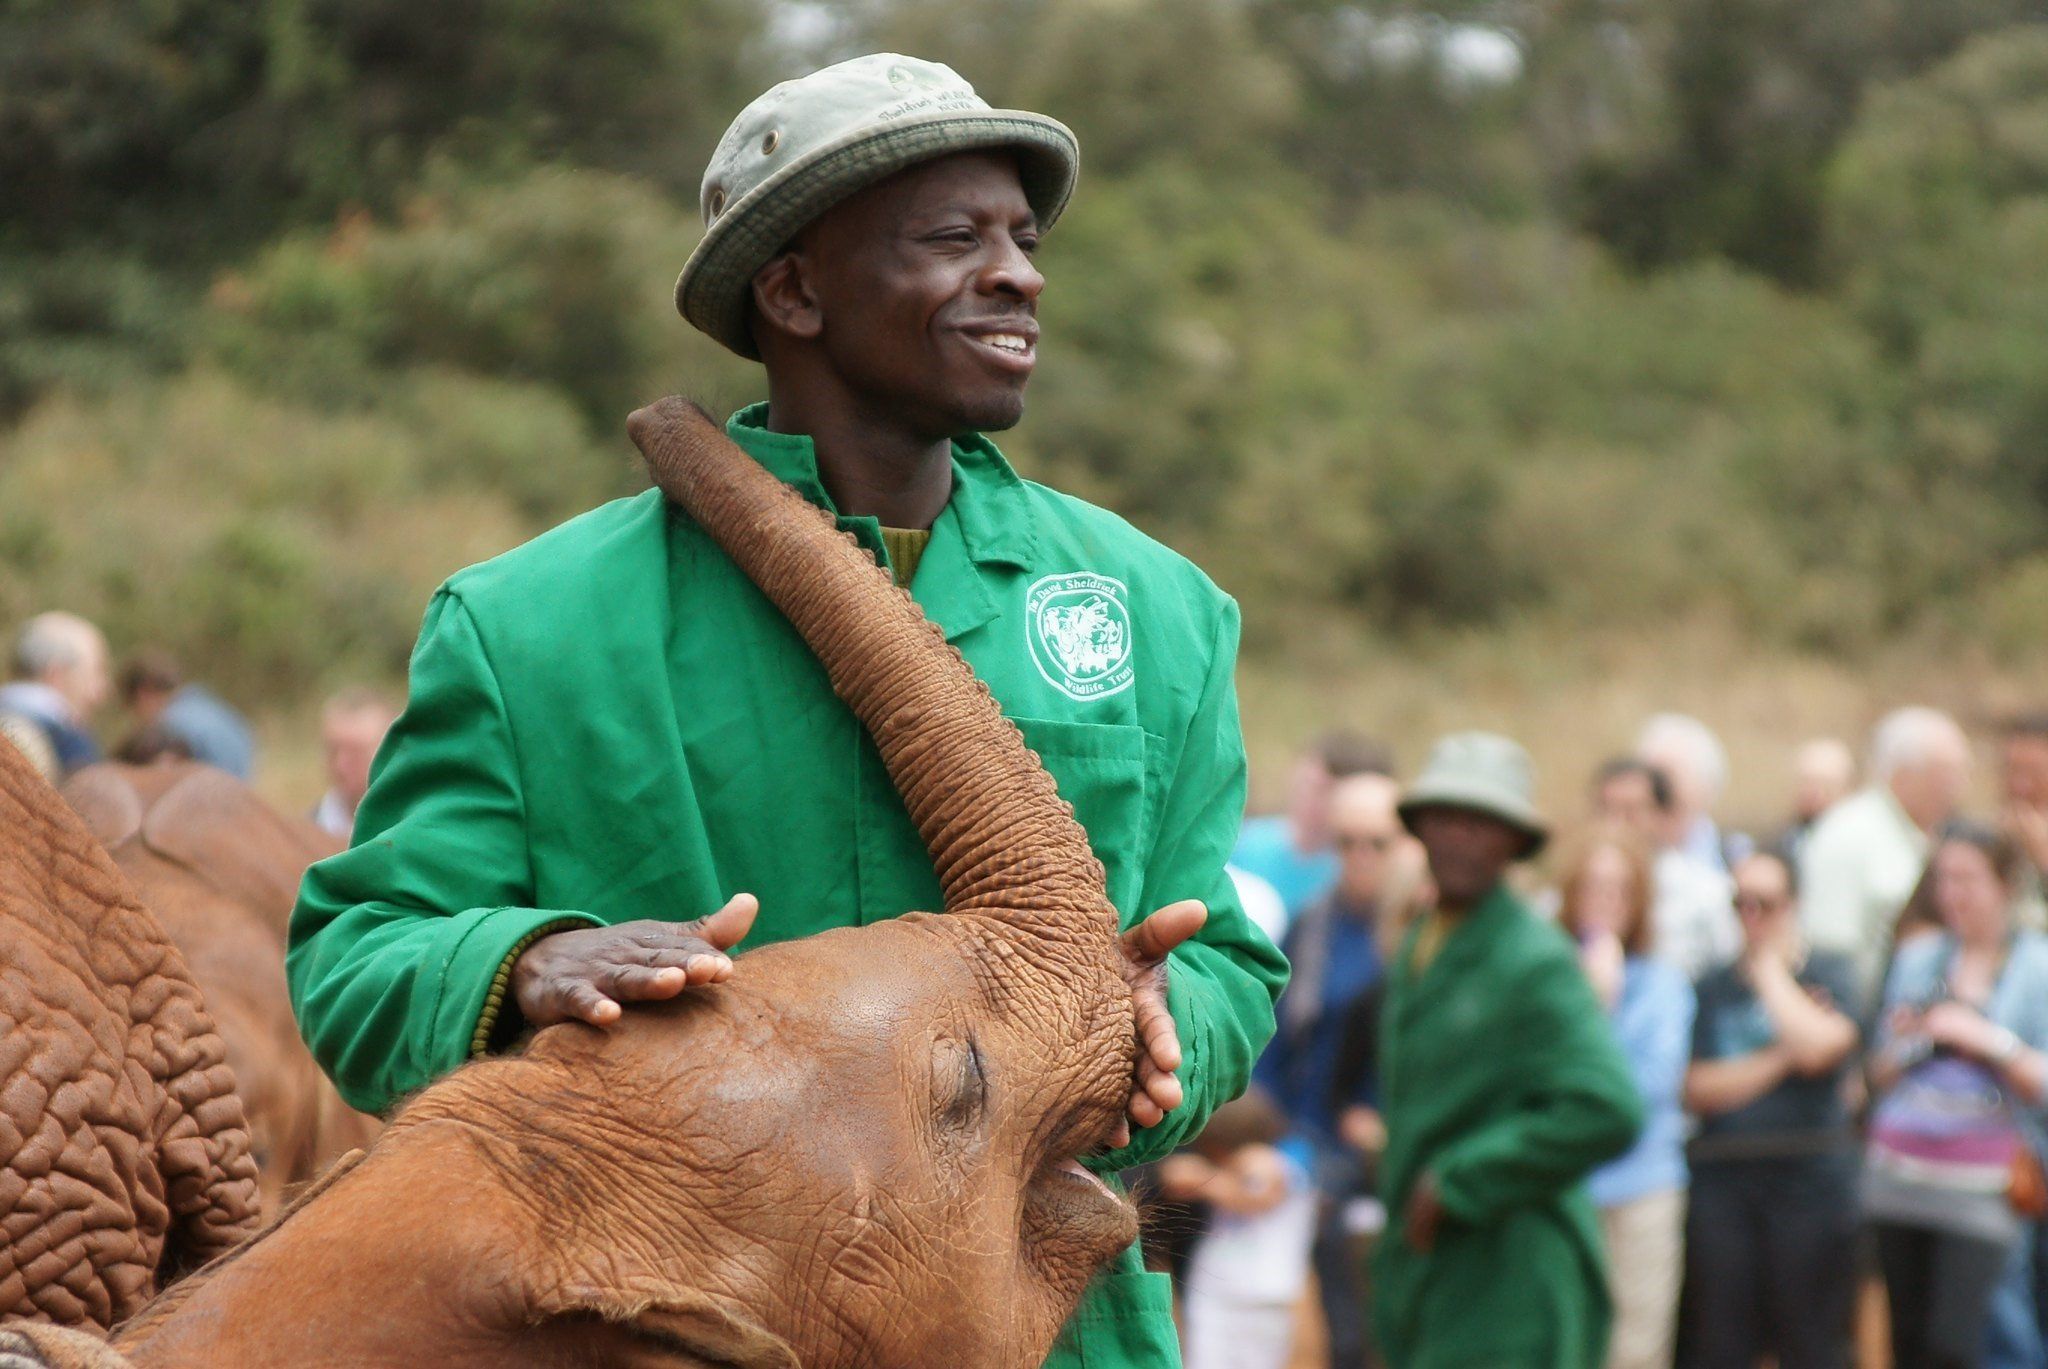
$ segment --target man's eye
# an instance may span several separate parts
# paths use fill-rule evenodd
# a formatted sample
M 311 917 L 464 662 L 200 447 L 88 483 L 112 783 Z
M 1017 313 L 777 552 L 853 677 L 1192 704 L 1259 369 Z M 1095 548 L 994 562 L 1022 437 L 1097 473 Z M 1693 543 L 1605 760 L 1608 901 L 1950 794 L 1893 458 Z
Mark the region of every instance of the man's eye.
M 945 243 L 950 245 L 973 246 L 976 241 L 973 231 L 965 228 L 943 230 L 929 236 L 928 241 Z
M 1027 256 L 1034 255 L 1039 245 L 1039 239 L 1035 236 L 1026 236 L 1015 239 L 1017 245 Z

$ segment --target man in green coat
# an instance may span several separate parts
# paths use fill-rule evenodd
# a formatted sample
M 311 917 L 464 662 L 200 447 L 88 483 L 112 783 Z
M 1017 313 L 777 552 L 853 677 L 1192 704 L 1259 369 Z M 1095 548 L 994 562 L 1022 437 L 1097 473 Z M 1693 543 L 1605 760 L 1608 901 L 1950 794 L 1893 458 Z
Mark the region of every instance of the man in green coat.
M 1393 1369 L 1596 1369 L 1603 1359 L 1611 1316 L 1599 1228 L 1581 1184 L 1588 1171 L 1629 1147 L 1642 1123 L 1642 1108 L 1628 1067 L 1566 937 L 1523 905 L 1502 881 L 1509 865 L 1540 850 L 1547 833 L 1531 802 L 1531 767 L 1520 747 L 1504 737 L 1469 732 L 1441 740 L 1399 811 L 1425 847 L 1438 891 L 1437 908 L 1409 934 L 1391 969 L 1381 1041 L 1381 1090 L 1387 1136 L 1381 1190 L 1396 1227 L 1377 1247 L 1374 1314 L 1383 1352 Z
M 676 287 L 688 321 L 766 367 L 769 401 L 734 414 L 727 432 L 769 470 L 828 511 L 907 587 L 1013 718 L 1086 828 L 1126 927 L 1141 1045 L 1125 1145 L 1098 1161 L 1104 1172 L 1165 1155 L 1242 1087 L 1271 1027 L 1285 962 L 1242 915 L 1223 869 L 1243 807 L 1244 767 L 1234 691 L 1237 609 L 1198 569 L 1110 514 L 1019 478 L 983 433 L 1015 424 L 1036 354 L 1037 241 L 1066 204 L 1078 160 L 1072 133 L 1043 115 L 992 109 L 948 68 L 884 53 L 777 86 L 741 114 L 718 147 L 703 186 L 707 231 Z M 553 1021 L 615 1022 L 631 1006 L 746 972 L 728 951 L 941 906 L 933 866 L 871 743 L 793 630 L 700 529 L 652 493 L 607 505 L 449 580 L 432 601 L 412 663 L 408 706 L 381 751 L 350 850 L 309 871 L 293 921 L 288 976 L 303 1035 L 351 1104 L 376 1112 L 463 1062 Z M 1177 1363 L 1164 1276 L 1145 1274 L 1133 1248 L 1096 1282 L 1053 1355 L 1057 1365 L 1153 1366 Z

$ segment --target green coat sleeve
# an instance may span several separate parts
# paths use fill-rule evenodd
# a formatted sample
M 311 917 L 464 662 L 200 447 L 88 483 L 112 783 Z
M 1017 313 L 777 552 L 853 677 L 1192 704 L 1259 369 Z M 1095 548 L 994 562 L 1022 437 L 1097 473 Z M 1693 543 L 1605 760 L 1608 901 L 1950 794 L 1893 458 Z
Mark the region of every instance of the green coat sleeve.
M 1224 866 L 1235 843 L 1244 808 L 1246 769 L 1234 679 L 1239 632 L 1238 608 L 1228 599 L 1218 623 L 1203 692 L 1192 715 L 1160 811 L 1158 837 L 1146 868 L 1139 908 L 1125 911 L 1127 925 L 1181 898 L 1201 898 L 1209 908 L 1204 929 L 1168 957 L 1168 1002 L 1182 1044 L 1184 1103 L 1156 1126 L 1138 1131 L 1129 1147 L 1104 1158 L 1102 1168 L 1120 1168 L 1161 1158 L 1199 1132 L 1215 1109 L 1244 1091 L 1256 1059 L 1274 1031 L 1274 1004 L 1288 976 L 1285 958 L 1246 917 Z
M 411 664 L 408 705 L 380 750 L 370 787 L 357 816 L 353 847 L 309 869 L 292 919 L 287 969 L 292 1001 L 303 1037 L 346 1101 L 360 1109 L 377 1113 L 468 1059 L 486 1007 L 514 950 L 543 928 L 600 920 L 576 911 L 535 909 L 515 735 L 477 627 L 457 594 L 444 588 L 430 605 Z
M 1441 1151 L 1431 1167 L 1445 1211 L 1466 1223 L 1489 1224 L 1513 1208 L 1549 1201 L 1581 1182 L 1594 1167 L 1628 1149 L 1644 1122 L 1643 1106 L 1608 1019 L 1562 941 L 1553 954 L 1547 947 L 1512 985 L 1520 1009 L 1502 1049 L 1512 1054 L 1513 1099 L 1490 1122 L 1457 1138 Z

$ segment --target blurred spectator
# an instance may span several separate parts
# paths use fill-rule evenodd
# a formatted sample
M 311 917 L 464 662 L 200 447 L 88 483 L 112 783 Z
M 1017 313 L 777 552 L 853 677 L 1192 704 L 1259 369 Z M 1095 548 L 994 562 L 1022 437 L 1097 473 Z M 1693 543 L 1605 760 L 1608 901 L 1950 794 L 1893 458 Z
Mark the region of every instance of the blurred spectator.
M 164 738 L 180 743 L 189 757 L 247 781 L 252 775 L 255 747 L 248 724 L 237 711 L 203 685 L 186 681 L 176 660 L 167 653 L 154 649 L 136 654 L 121 674 L 121 695 L 143 731 L 159 731 Z
M 2048 871 L 2048 713 L 2034 713 L 2016 717 L 2007 724 L 2001 747 L 2001 780 L 2004 828 L 2027 860 L 2016 909 L 2021 924 L 2040 931 L 2048 927 L 2048 902 L 2044 902 L 2044 871 Z
M 1739 935 L 1729 904 L 1729 879 L 1719 868 L 1695 858 L 1676 843 L 1687 824 L 1675 801 L 1673 788 L 1662 770 L 1636 757 L 1610 759 L 1595 772 L 1594 813 L 1600 824 L 1630 833 L 1654 852 L 1653 944 L 1657 956 L 1677 969 L 1689 982 L 1734 954 Z
M 107 642 L 96 626 L 81 618 L 65 612 L 47 612 L 30 619 L 17 635 L 11 656 L 15 680 L 0 686 L 0 712 L 24 721 L 40 732 L 55 757 L 59 777 L 101 759 L 100 747 L 88 729 L 94 715 L 105 702 L 109 691 Z
M 1925 867 L 1932 834 L 1953 816 L 1967 786 L 1971 751 L 1961 729 L 1944 712 L 1915 706 L 1891 712 L 1875 728 L 1869 762 L 1870 785 L 1834 806 L 1817 824 L 1807 840 L 1800 871 L 1807 934 L 1815 947 L 1849 955 L 1857 970 L 1861 1010 L 1876 992 L 1893 925 Z
M 398 713 L 385 696 L 371 689 L 356 687 L 339 691 L 328 700 L 322 710 L 322 736 L 326 770 L 331 785 L 312 813 L 315 823 L 333 835 L 350 838 L 355 813 L 367 789 L 372 763 L 384 737 Z
M 2001 749 L 2001 781 L 2004 829 L 2025 858 L 2015 902 L 2015 918 L 2018 925 L 2036 931 L 2048 930 L 2048 897 L 2044 897 L 2044 876 L 2048 876 L 2048 711 L 2018 715 L 2006 724 Z M 2033 1267 L 2032 1301 L 2037 1335 L 2048 1331 L 2048 1223 L 2036 1223 L 2032 1248 L 2027 1252 Z M 2011 1313 L 2000 1316 L 1994 1308 L 1994 1327 L 2010 1319 Z
M 1328 822 L 1339 865 L 1334 886 L 1302 911 L 1282 943 L 1293 972 L 1276 1008 L 1277 1030 L 1254 1074 L 1309 1145 L 1322 1208 L 1314 1257 L 1328 1326 L 1332 1369 L 1352 1369 L 1367 1362 L 1370 1332 L 1364 1316 L 1365 1293 L 1343 1216 L 1352 1199 L 1366 1192 L 1359 1154 L 1340 1137 L 1337 1116 L 1343 1106 L 1375 1103 L 1370 1075 L 1353 1081 L 1354 1092 L 1339 1100 L 1334 1087 L 1339 1052 L 1352 1008 L 1377 989 L 1384 973 L 1377 928 L 1383 886 L 1407 838 L 1397 813 L 1399 786 L 1385 775 L 1361 774 L 1338 781 L 1329 797 Z
M 1503 883 L 1508 866 L 1539 851 L 1548 834 L 1531 801 L 1533 783 L 1527 753 L 1505 737 L 1467 732 L 1441 741 L 1399 811 L 1426 848 L 1438 904 L 1413 930 L 1391 968 L 1383 1025 L 1381 1091 L 1387 1136 L 1382 1191 L 1394 1220 L 1375 1254 L 1373 1311 L 1381 1349 L 1390 1365 L 1597 1365 L 1606 1351 L 1610 1318 L 1600 1232 L 1582 1183 L 1589 1170 L 1629 1148 L 1641 1126 L 1643 1112 L 1627 1067 L 1566 937 L 1527 908 Z
M 1699 1120 L 1691 1151 L 1692 1198 L 1687 1221 L 1685 1364 L 1691 1369 L 1751 1369 L 1773 1356 L 1779 1369 L 1846 1369 L 1856 1274 L 1856 1149 L 1845 1089 L 1859 1034 L 1847 1008 L 1857 991 L 1849 958 L 1807 948 L 1801 931 L 1794 868 L 1779 855 L 1759 853 L 1737 864 L 1734 902 L 1744 936 L 1741 957 L 1701 979 L 1684 1102 Z
M 1161 1191 L 1171 1200 L 1206 1202 L 1212 1216 L 1207 1229 L 1195 1242 L 1183 1282 L 1184 1360 L 1187 1369 L 1285 1369 L 1293 1347 L 1296 1308 L 1307 1288 L 1316 1199 L 1302 1156 L 1280 1145 L 1287 1124 L 1279 1111 L 1257 1088 L 1219 1108 L 1188 1151 L 1169 1157 L 1160 1166 Z
M 1683 713 L 1660 713 L 1645 723 L 1636 738 L 1636 758 L 1660 769 L 1671 782 L 1671 833 L 1666 842 L 1718 874 L 1725 874 L 1756 845 L 1740 832 L 1723 832 L 1714 819 L 1714 811 L 1728 787 L 1728 753 L 1710 726 Z
M 1287 923 L 1286 910 L 1278 892 L 1269 882 L 1233 864 L 1226 864 L 1225 873 L 1231 880 L 1247 918 L 1277 945 L 1283 938 Z
M 2048 939 L 2012 926 L 2012 897 L 2023 857 L 2011 841 L 1991 830 L 1960 824 L 1942 833 L 1928 866 L 1932 901 L 1945 929 L 1900 948 L 1886 985 L 1871 1078 L 1878 1097 L 1870 1119 L 1863 1208 L 1875 1227 L 1891 1310 L 1894 1363 L 1901 1369 L 1982 1364 L 1995 1292 L 2027 1289 L 2027 1223 L 2041 1216 L 2040 1117 L 2048 1076 Z M 2037 1331 L 2030 1342 L 2009 1347 L 2015 1362 L 2036 1362 L 2040 1353 Z
M 58 777 L 58 766 L 55 752 L 47 735 L 40 727 L 27 718 L 6 712 L 0 712 L 0 744 L 11 744 L 38 774 L 54 783 Z
M 160 724 L 145 725 L 128 735 L 114 751 L 112 759 L 127 765 L 145 766 L 162 761 L 194 760 L 189 744 L 184 738 L 171 732 Z
M 1587 1189 L 1600 1215 L 1614 1307 L 1614 1327 L 1606 1362 L 1608 1369 L 1670 1369 L 1675 1345 L 1675 1323 L 1682 1276 L 1687 1174 L 1684 1153 L 1686 1130 L 1681 1098 L 1693 1027 L 1694 996 L 1691 984 L 1675 967 L 1651 956 L 1653 878 L 1649 854 L 1628 835 L 1614 832 L 1594 836 L 1563 866 L 1559 924 L 1579 945 L 1581 965 L 1608 1015 L 1632 1073 L 1647 1121 L 1632 1149 L 1591 1173 Z
M 1795 753 L 1792 818 L 1771 841 L 1771 849 L 1796 866 L 1799 861 L 1807 838 L 1822 815 L 1851 792 L 1855 781 L 1855 760 L 1847 744 L 1835 738 L 1818 738 L 1802 744 Z
M 1329 839 L 1328 806 L 1331 791 L 1337 781 L 1359 774 L 1392 775 L 1392 759 L 1384 745 L 1350 733 L 1336 732 L 1322 736 L 1298 758 L 1291 774 L 1285 813 L 1246 819 L 1231 863 L 1266 881 L 1280 894 L 1289 922 L 1335 881 L 1338 861 Z

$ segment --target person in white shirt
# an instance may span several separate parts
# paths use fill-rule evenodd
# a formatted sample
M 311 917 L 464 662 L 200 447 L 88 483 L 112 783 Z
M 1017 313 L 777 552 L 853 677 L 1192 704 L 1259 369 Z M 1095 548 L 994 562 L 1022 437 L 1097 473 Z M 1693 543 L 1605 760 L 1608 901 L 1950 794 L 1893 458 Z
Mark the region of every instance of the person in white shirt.
M 1653 943 L 1656 956 L 1693 980 L 1734 956 L 1740 945 L 1740 930 L 1732 911 L 1730 878 L 1724 870 L 1698 858 L 1678 844 L 1686 820 L 1675 799 L 1669 778 L 1658 768 L 1633 756 L 1610 760 L 1596 772 L 1593 804 L 1596 821 L 1629 832 L 1654 852 Z
M 397 712 L 383 694 L 361 687 L 344 690 L 331 697 L 323 708 L 321 725 L 324 757 L 330 786 L 313 811 L 313 821 L 324 830 L 346 839 L 351 836 L 355 812 L 367 789 L 373 759 Z
M 1226 863 L 1225 873 L 1231 880 L 1248 919 L 1277 946 L 1283 937 L 1288 921 L 1285 903 L 1278 891 L 1270 882 L 1234 864 Z
M 1927 707 L 1907 707 L 1885 715 L 1874 731 L 1868 766 L 1870 785 L 1828 810 L 1807 838 L 1801 858 L 1800 880 L 1806 934 L 1812 947 L 1850 956 L 1866 1003 L 1876 990 L 1891 946 L 1895 922 L 1925 868 L 1934 834 L 1955 815 L 1969 784 L 1972 751 L 1962 729 L 1945 713 Z
M 1207 1202 L 1212 1218 L 1191 1253 L 1183 1284 L 1183 1362 L 1186 1369 L 1285 1369 L 1292 1351 L 1297 1310 L 1307 1289 L 1317 1210 L 1315 1190 L 1302 1157 L 1279 1144 L 1286 1123 L 1277 1108 L 1257 1088 L 1218 1109 L 1190 1150 L 1169 1157 L 1160 1168 L 1161 1187 L 1169 1200 Z
M 1745 833 L 1723 833 L 1712 814 L 1725 792 L 1730 770 L 1726 751 L 1716 734 L 1700 719 L 1677 713 L 1661 713 L 1650 717 L 1639 734 L 1634 755 L 1666 776 L 1670 784 L 1672 805 L 1669 815 L 1669 831 L 1659 845 L 1677 849 L 1722 877 L 1754 848 Z

